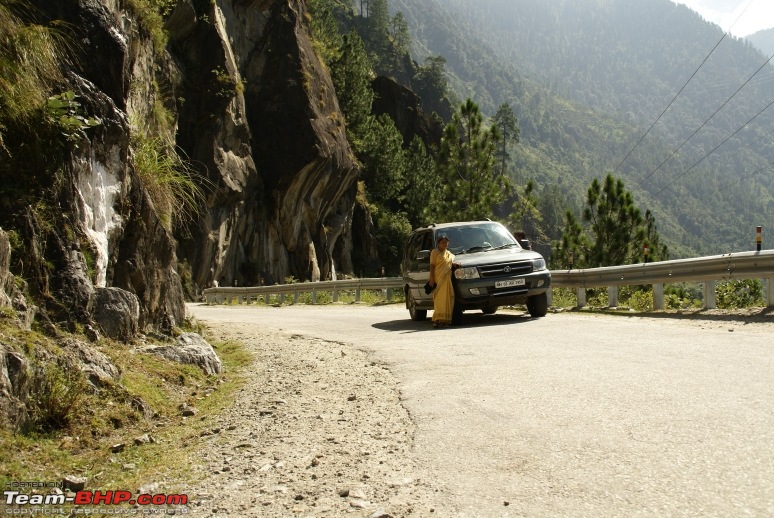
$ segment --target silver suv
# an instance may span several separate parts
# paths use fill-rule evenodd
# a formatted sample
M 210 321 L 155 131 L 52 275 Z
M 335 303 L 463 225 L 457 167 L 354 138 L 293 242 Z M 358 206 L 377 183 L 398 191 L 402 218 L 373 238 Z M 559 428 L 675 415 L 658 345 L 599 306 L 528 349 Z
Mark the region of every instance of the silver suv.
M 463 311 L 477 309 L 486 314 L 494 314 L 499 306 L 525 304 L 531 317 L 544 317 L 548 311 L 547 291 L 550 287 L 551 275 L 547 269 L 545 260 L 539 253 L 524 249 L 507 229 L 499 223 L 490 221 L 476 221 L 439 224 L 415 230 L 409 237 L 402 265 L 406 305 L 412 319 L 417 321 L 426 320 L 428 310 L 433 308 L 432 294 L 425 294 L 424 286 L 429 278 L 429 256 L 439 236 L 443 233 L 449 237 L 449 249 L 455 256 L 455 261 L 462 266 L 454 271 L 453 282 L 455 293 L 454 322 L 458 324 Z

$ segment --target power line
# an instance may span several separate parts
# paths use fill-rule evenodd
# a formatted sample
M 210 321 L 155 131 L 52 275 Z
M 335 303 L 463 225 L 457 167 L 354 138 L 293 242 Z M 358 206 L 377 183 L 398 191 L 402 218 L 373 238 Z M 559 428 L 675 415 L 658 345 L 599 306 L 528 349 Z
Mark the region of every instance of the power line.
M 756 75 L 774 59 L 774 53 L 770 58 L 757 69 L 755 73 L 751 76 L 709 117 L 699 127 L 654 170 L 638 183 L 637 187 L 639 187 L 656 173 L 700 131 L 716 115 L 753 79 Z
M 697 68 L 658 117 L 645 133 L 618 165 L 614 172 L 618 172 L 620 168 L 637 148 L 644 140 L 650 132 L 674 103 L 691 81 L 712 55 L 726 37 L 728 33 L 724 32 L 723 35 Z M 740 14 L 728 30 L 730 31 L 749 8 L 753 1 L 754 0 L 750 0 L 745 8 Z
M 677 177 L 667 184 L 654 195 L 654 197 L 658 195 L 677 181 L 682 178 L 701 163 L 718 149 L 751 123 L 759 116 L 774 104 L 774 99 L 770 103 L 749 120 L 741 127 L 724 140 L 698 161 Z
M 614 171 L 617 172 L 620 168 L 636 149 L 644 140 L 650 132 L 674 103 L 702 67 L 726 37 L 726 33 L 725 32 L 721 38 L 686 82 L 658 117 L 643 135 L 640 139 L 619 164 Z

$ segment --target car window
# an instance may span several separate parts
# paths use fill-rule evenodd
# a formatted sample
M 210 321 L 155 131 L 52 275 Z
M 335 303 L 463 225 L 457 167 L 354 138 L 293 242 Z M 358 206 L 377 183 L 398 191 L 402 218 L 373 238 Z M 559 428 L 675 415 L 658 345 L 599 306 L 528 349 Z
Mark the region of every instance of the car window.
M 467 225 L 454 228 L 444 229 L 444 231 L 450 238 L 450 243 L 449 247 L 453 254 L 460 253 L 464 251 L 480 249 L 482 251 L 487 249 L 508 246 L 519 247 L 517 242 L 510 232 L 501 224 L 492 222 L 473 225 Z
M 420 250 L 432 250 L 434 247 L 433 240 L 433 236 L 432 232 L 425 232 L 422 236 L 422 242 Z
M 417 233 L 411 237 L 406 249 L 406 256 L 408 260 L 415 260 L 420 249 L 422 242 L 422 237 L 423 237 L 421 233 Z

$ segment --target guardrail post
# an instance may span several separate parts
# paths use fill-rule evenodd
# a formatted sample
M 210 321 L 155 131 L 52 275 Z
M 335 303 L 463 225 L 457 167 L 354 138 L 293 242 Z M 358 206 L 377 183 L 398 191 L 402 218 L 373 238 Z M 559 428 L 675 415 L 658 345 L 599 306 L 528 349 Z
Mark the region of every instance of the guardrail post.
M 774 277 L 769 277 L 771 278 L 766 279 L 767 286 L 766 291 L 766 297 L 767 307 L 774 308 Z
M 704 281 L 704 309 L 716 309 L 716 296 L 715 292 L 716 286 L 716 281 Z
M 392 302 L 393 292 L 392 288 L 387 288 L 386 291 L 386 297 L 388 302 Z
M 339 294 L 338 289 L 334 288 L 332 296 L 332 301 L 334 302 L 338 302 L 339 300 Z
M 660 283 L 653 285 L 653 310 L 665 310 L 664 289 L 664 285 Z
M 311 301 L 313 305 L 316 304 L 317 304 L 317 291 L 314 289 L 312 289 L 311 292 Z
M 361 291 L 360 287 L 358 287 L 355 292 L 355 302 L 359 302 L 358 303 L 361 301 Z
M 577 288 L 576 290 L 577 302 L 577 306 L 575 307 L 582 308 L 586 306 L 586 293 L 585 288 Z
M 618 286 L 608 286 L 608 307 L 614 308 L 618 306 Z
M 549 288 L 546 293 L 547 301 L 548 306 L 550 307 L 552 304 L 552 297 L 553 299 L 552 292 L 553 288 Z
M 280 305 L 284 305 L 285 301 L 286 294 L 281 292 L 279 301 Z
M 299 299 L 300 295 L 299 291 L 294 291 L 294 304 L 298 304 L 299 303 Z

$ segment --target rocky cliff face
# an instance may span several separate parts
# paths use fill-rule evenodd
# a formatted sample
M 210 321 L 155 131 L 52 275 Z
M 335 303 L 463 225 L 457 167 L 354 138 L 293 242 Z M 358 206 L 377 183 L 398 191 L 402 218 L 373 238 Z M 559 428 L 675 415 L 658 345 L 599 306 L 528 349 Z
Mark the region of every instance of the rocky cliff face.
M 32 0 L 41 24 L 59 20 L 74 29 L 73 54 L 66 67 L 66 84 L 59 87 L 74 91 L 85 112 L 102 120 L 69 153 L 56 181 L 46 184 L 45 213 L 11 200 L 0 200 L 0 225 L 17 229 L 23 243 L 16 256 L 26 260 L 18 265 L 45 314 L 61 321 L 89 322 L 96 289 L 115 286 L 137 295 L 140 305 L 140 326 L 168 327 L 184 318 L 183 292 L 178 274 L 177 252 L 189 262 L 196 287 L 283 282 L 288 277 L 316 281 L 352 271 L 352 256 L 364 255 L 377 264 L 369 216 L 355 210 L 359 168 L 347 141 L 343 118 L 329 74 L 315 53 L 308 30 L 305 3 L 300 0 L 180 0 L 165 26 L 170 42 L 160 49 L 142 17 L 126 2 L 115 0 Z M 207 198 L 194 222 L 175 239 L 136 168 L 131 135 L 136 122 L 155 118 L 164 110 L 179 149 L 197 171 Z M 422 113 L 415 95 L 390 81 L 381 78 L 373 85 L 379 93 L 378 112 L 393 115 L 407 139 L 416 134 L 433 141 L 437 129 Z
M 184 319 L 184 304 L 175 251 L 175 242 L 151 201 L 147 189 L 133 167 L 129 119 L 147 114 L 147 89 L 133 88 L 132 84 L 153 83 L 165 68 L 148 34 L 138 29 L 137 22 L 120 9 L 120 3 L 95 0 L 65 0 L 58 2 L 36 0 L 37 13 L 44 24 L 56 19 L 67 23 L 78 40 L 71 45 L 73 54 L 66 64 L 66 83 L 59 88 L 73 90 L 86 113 L 102 121 L 72 148 L 58 172 L 58 182 L 47 191 L 49 208 L 57 207 L 44 218 L 30 211 L 22 218 L 28 253 L 35 258 L 34 264 L 43 265 L 53 262 L 56 268 L 38 266 L 32 276 L 34 292 L 46 302 L 46 311 L 60 319 L 89 321 L 88 305 L 96 288 L 112 286 L 134 293 L 141 302 L 140 323 L 141 327 L 165 325 Z
M 215 3 L 181 1 L 167 24 L 171 37 L 170 49 L 182 73 L 180 120 L 177 143 L 205 170 L 214 187 L 201 218 L 181 244 L 182 255 L 192 264 L 194 281 L 202 288 L 216 281 L 221 285 L 283 282 L 286 277 L 311 280 L 326 279 L 337 271 L 352 269 L 342 241 L 349 231 L 358 171 L 346 135 L 330 77 L 316 56 L 306 27 L 304 2 L 296 0 L 226 0 Z
M 36 274 L 38 293 L 51 293 L 64 304 L 60 311 L 84 321 L 94 286 L 116 286 L 136 294 L 141 301 L 141 325 L 179 321 L 183 317 L 182 292 L 176 270 L 175 244 L 134 171 L 129 139 L 129 120 L 149 118 L 155 103 L 164 102 L 177 119 L 177 143 L 207 179 L 208 200 L 196 223 L 182 241 L 181 251 L 193 267 L 194 280 L 201 288 L 217 281 L 223 284 L 283 281 L 286 276 L 315 280 L 352 267 L 342 242 L 350 227 L 357 172 L 329 76 L 316 57 L 304 23 L 304 3 L 297 1 L 240 1 L 206 2 L 181 0 L 167 24 L 172 59 L 165 59 L 137 19 L 122 3 L 93 0 L 67 0 L 53 4 L 40 0 L 37 6 L 45 19 L 65 21 L 78 29 L 81 39 L 69 82 L 90 113 L 103 122 L 73 156 L 67 168 L 66 186 L 59 202 L 68 208 L 64 217 L 76 235 L 87 238 L 71 240 L 39 230 L 34 217 L 27 218 L 33 239 L 49 245 L 40 250 L 40 265 L 55 255 L 60 275 Z M 89 275 L 86 256 L 94 254 L 94 273 Z

